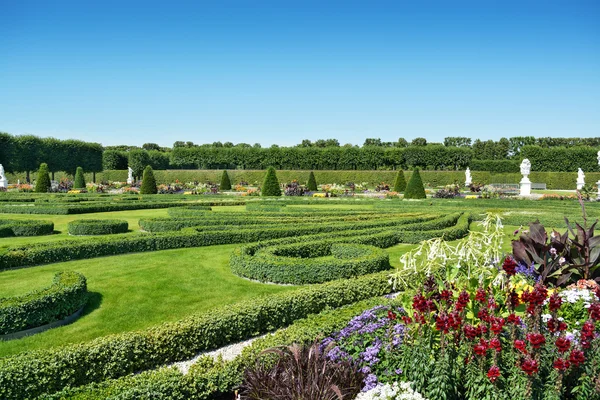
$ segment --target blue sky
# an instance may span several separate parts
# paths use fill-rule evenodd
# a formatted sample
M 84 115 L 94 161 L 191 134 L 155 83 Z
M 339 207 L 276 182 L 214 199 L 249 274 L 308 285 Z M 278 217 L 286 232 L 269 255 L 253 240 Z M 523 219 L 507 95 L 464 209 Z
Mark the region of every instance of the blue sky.
M 430 142 L 441 142 L 446 135 L 488 139 L 523 135 L 600 137 L 600 1 L 516 1 L 285 1 L 70 1 L 0 0 L 0 131 L 96 141 L 106 145 L 156 143 L 170 147 L 175 140 L 209 143 L 214 141 L 293 145 L 305 139 L 336 138 L 342 143 L 362 144 L 368 136 L 388 141 L 425 136 Z

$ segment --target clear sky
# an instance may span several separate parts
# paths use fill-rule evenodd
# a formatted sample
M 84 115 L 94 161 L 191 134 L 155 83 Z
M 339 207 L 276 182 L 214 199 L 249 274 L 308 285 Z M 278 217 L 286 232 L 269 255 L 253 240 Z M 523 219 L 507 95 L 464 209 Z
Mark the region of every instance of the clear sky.
M 600 1 L 560 0 L 393 1 L 307 0 L 127 1 L 0 0 L 0 131 L 96 141 L 106 145 L 156 143 L 169 147 L 177 140 L 209 143 L 214 141 L 293 145 L 305 139 L 336 138 L 343 143 L 362 144 L 365 138 L 373 137 L 388 141 L 425 137 L 431 142 L 441 142 L 446 135 L 488 139 L 523 135 L 600 137 Z

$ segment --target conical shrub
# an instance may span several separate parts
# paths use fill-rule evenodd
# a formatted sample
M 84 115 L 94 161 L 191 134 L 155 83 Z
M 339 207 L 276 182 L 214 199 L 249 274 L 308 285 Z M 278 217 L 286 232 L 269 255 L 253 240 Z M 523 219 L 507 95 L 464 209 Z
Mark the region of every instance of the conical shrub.
M 82 167 L 77 167 L 73 187 L 76 189 L 85 189 L 86 185 L 85 183 L 84 172 Z
M 404 192 L 406 189 L 407 184 L 404 175 L 403 170 L 399 170 L 396 177 L 394 184 L 393 191 L 398 192 Z
M 308 191 L 312 191 L 310 192 L 316 191 L 318 190 L 317 185 L 317 184 L 313 171 L 311 171 L 308 180 L 307 185 Z
M 405 199 L 426 199 L 426 194 L 424 189 L 422 180 L 418 169 L 415 169 L 412 174 L 410 179 L 407 185 L 404 196 Z
M 157 188 L 156 181 L 154 176 L 152 167 L 148 165 L 145 168 L 143 173 L 142 184 L 140 190 L 140 194 L 157 194 Z
M 231 183 L 230 179 L 226 170 L 224 170 L 221 178 L 220 189 L 221 190 L 231 190 Z
M 281 196 L 281 191 L 275 169 L 274 167 L 269 167 L 266 174 L 261 191 L 261 196 Z
M 34 192 L 43 193 L 48 192 L 51 188 L 51 182 L 49 174 L 49 169 L 47 163 L 42 163 L 39 169 L 35 186 Z

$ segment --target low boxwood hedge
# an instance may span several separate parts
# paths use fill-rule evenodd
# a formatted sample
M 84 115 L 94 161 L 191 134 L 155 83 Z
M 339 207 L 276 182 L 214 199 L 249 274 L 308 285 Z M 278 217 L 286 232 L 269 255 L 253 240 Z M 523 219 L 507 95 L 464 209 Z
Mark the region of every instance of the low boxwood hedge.
M 295 321 L 328 308 L 336 308 L 375 296 L 380 296 L 390 292 L 391 287 L 388 281 L 388 273 L 383 272 L 355 278 L 340 280 L 298 289 L 292 292 L 274 295 L 215 309 L 211 312 L 191 316 L 177 322 L 164 324 L 142 331 L 107 336 L 84 343 L 46 350 L 34 351 L 0 359 L 0 399 L 16 399 L 31 398 L 56 392 L 66 387 L 80 386 L 93 382 L 98 382 L 154 368 L 168 363 L 190 359 L 199 352 L 220 347 L 289 325 Z
M 128 222 L 124 220 L 110 219 L 104 219 L 100 220 L 94 219 L 84 219 L 71 221 L 67 225 L 69 235 L 100 235 L 124 233 L 128 232 Z
M 384 270 L 390 268 L 388 253 L 375 247 L 366 245 L 342 243 L 336 243 L 332 241 L 314 241 L 293 244 L 269 246 L 246 246 L 240 251 L 232 253 L 230 264 L 232 272 L 240 276 L 264 282 L 268 282 L 301 285 L 300 284 L 320 283 L 337 279 L 353 277 Z
M 46 288 L 28 293 L 24 295 L 0 299 L 0 334 L 8 334 L 40 326 L 63 319 L 72 314 L 85 305 L 87 300 L 87 289 L 85 277 L 79 273 L 71 271 L 67 272 L 60 272 L 55 275 L 52 285 Z
M 0 237 L 23 236 L 35 236 L 52 234 L 54 230 L 54 223 L 50 221 L 34 220 L 20 220 L 0 219 Z

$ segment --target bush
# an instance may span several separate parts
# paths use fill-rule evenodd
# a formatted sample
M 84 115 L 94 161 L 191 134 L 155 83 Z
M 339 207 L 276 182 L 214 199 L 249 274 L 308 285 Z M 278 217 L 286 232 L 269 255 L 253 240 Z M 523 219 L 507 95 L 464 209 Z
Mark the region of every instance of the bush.
M 25 295 L 0 299 L 0 334 L 7 334 L 21 331 L 40 326 L 63 319 L 74 313 L 85 305 L 87 301 L 87 289 L 85 277 L 77 272 L 60 272 L 55 275 L 52 285 L 44 289 L 25 294 Z
M 398 192 L 396 193 L 404 192 L 407 184 L 404 176 L 404 172 L 401 170 L 399 170 L 396 177 L 394 184 L 393 191 Z
M 81 167 L 77 167 L 76 173 L 74 181 L 73 188 L 78 189 L 85 189 L 86 187 L 84 176 L 84 172 L 82 168 Z
M 314 173 L 311 171 L 308 179 L 307 186 L 308 191 L 314 192 L 318 191 L 318 188 Z
M 227 172 L 227 170 L 224 170 L 222 174 L 220 185 L 220 190 L 231 190 L 232 186 L 231 187 L 231 182 L 229 176 Z
M 128 222 L 124 220 L 108 219 L 97 220 L 95 219 L 84 219 L 82 220 L 76 220 L 68 223 L 68 233 L 71 235 L 102 235 L 124 233 L 128 232 Z
M 406 190 L 404 196 L 405 199 L 425 199 L 426 197 L 425 191 L 423 185 L 418 169 L 415 169 L 412 174 L 410 179 L 407 185 Z
M 34 220 L 0 220 L 0 237 L 23 236 L 37 236 L 41 235 L 52 234 L 54 229 L 54 223 L 50 221 Z
M 153 172 L 152 167 L 148 165 L 144 170 L 143 175 L 143 179 L 142 184 L 140 190 L 140 194 L 156 194 L 158 190 L 157 189 L 156 181 Z
M 265 176 L 261 190 L 261 196 L 281 196 L 281 191 L 277 177 L 275 169 L 273 167 L 269 167 Z
M 51 183 L 50 179 L 48 166 L 46 163 L 42 163 L 40 166 L 34 190 L 34 192 L 41 193 L 45 193 L 51 190 Z

